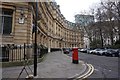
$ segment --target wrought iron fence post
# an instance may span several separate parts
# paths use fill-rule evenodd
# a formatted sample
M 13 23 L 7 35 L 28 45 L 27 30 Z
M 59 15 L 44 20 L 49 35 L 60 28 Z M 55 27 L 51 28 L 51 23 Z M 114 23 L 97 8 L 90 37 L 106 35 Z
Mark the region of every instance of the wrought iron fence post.
M 26 47 L 24 42 L 24 61 L 25 59 L 25 55 L 26 57 L 25 52 L 25 47 Z

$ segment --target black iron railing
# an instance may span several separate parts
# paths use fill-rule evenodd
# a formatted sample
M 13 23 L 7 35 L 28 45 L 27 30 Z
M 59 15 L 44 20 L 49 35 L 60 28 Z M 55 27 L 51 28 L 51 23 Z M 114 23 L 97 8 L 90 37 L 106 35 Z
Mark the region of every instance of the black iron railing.
M 6 45 L 0 45 L 1 50 L 2 49 L 0 53 L 1 53 L 0 56 L 0 61 L 2 62 L 6 62 L 21 61 L 27 59 L 33 59 L 34 55 L 34 48 L 33 44 L 28 44 L 18 45 L 12 44 L 8 44 Z M 46 47 L 45 47 L 41 45 L 37 45 L 37 57 L 40 58 L 49 51 L 48 50 Z

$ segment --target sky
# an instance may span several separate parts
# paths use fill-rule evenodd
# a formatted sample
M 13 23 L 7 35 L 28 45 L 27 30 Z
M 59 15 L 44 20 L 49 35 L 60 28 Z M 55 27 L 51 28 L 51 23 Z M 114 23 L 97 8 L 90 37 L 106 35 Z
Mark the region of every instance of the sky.
M 74 22 L 75 18 L 74 17 L 75 15 L 80 13 L 83 12 L 87 12 L 91 9 L 89 8 L 96 7 L 94 6 L 95 4 L 100 2 L 100 0 L 54 0 L 56 1 L 59 6 L 60 4 L 60 10 L 62 14 L 63 14 L 66 19 L 67 20 L 73 22 Z

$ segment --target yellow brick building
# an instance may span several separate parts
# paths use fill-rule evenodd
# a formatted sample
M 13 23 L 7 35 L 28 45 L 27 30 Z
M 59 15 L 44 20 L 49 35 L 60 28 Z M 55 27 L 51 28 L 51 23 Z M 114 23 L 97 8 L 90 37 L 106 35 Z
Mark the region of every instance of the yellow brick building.
M 54 2 L 39 2 L 38 5 L 38 18 L 37 35 L 37 44 L 41 44 L 49 48 L 64 48 L 77 47 L 82 48 L 83 46 L 83 38 L 80 31 L 79 29 L 78 31 L 77 24 L 67 21 L 61 13 L 58 5 Z M 1 36 L 2 44 L 23 44 L 25 43 L 30 44 L 34 43 L 34 33 L 32 33 L 33 27 L 34 18 L 33 15 L 35 14 L 34 10 L 35 9 L 31 7 L 36 3 L 29 2 L 17 3 L 8 2 L 10 3 L 4 2 L 0 6 L 1 10 L 2 8 L 2 13 L 0 13 L 1 21 Z

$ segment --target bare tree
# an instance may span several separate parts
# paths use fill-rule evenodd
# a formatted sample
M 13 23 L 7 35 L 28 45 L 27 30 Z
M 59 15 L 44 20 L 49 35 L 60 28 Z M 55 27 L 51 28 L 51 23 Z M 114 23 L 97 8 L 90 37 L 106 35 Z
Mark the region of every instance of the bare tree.
M 120 1 L 115 1 L 113 2 L 112 0 L 112 2 L 108 0 L 108 1 L 101 2 L 100 7 L 99 5 L 97 9 L 91 9 L 94 10 L 95 18 L 96 18 L 96 22 L 94 23 L 90 23 L 89 25 L 85 26 L 83 26 L 84 33 L 85 33 L 88 35 L 84 37 L 87 37 L 90 41 L 90 43 L 94 41 L 95 41 L 96 46 L 97 45 L 97 41 L 101 40 L 100 41 L 99 43 L 102 45 L 99 47 L 104 47 L 104 45 L 111 44 L 109 45 L 114 45 L 115 41 L 114 40 L 115 36 L 118 36 L 120 42 Z M 108 39 L 108 44 L 107 42 Z M 110 42 L 109 40 L 110 38 Z
M 120 1 L 118 0 L 114 1 L 108 1 L 105 3 L 101 2 L 102 7 L 105 9 L 106 9 L 106 16 L 105 16 L 107 21 L 109 21 L 108 25 L 111 27 L 109 27 L 111 42 L 113 46 L 114 43 L 114 39 L 113 41 L 114 36 L 118 36 L 118 40 L 120 41 Z
M 113 1 L 114 11 L 114 17 L 117 22 L 117 31 L 119 38 L 119 42 L 120 40 L 120 1 L 115 1 L 114 3 Z
M 103 35 L 102 28 L 103 30 L 102 25 L 103 20 L 102 11 L 101 10 L 103 9 L 99 8 L 98 7 L 96 14 L 97 24 L 96 25 L 99 31 L 98 30 L 101 42 L 101 47 L 103 47 Z

